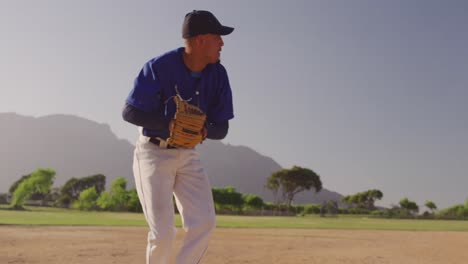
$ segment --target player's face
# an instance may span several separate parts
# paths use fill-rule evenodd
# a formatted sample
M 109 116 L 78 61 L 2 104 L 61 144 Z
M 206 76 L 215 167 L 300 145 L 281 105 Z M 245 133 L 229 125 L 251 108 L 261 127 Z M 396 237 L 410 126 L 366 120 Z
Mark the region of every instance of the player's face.
M 221 36 L 219 35 L 210 34 L 206 34 L 202 36 L 202 45 L 201 45 L 203 53 L 208 63 L 215 63 L 219 61 L 220 59 L 221 48 L 224 44 L 224 43 Z

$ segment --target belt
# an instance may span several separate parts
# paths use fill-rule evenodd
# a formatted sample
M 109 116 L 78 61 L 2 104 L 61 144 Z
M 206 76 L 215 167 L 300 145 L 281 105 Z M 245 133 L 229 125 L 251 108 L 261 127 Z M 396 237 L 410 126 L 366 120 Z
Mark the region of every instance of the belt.
M 149 139 L 149 143 L 150 142 L 157 145 L 157 146 L 161 148 L 172 149 L 176 149 L 177 147 L 171 145 L 163 144 L 165 143 L 164 141 L 162 145 L 161 143 L 163 142 L 158 138 L 152 137 Z

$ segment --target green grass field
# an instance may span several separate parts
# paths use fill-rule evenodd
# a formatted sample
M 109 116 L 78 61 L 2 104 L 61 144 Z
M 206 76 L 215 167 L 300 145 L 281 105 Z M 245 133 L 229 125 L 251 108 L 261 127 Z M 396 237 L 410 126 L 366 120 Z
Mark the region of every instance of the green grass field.
M 221 228 L 291 228 L 314 229 L 387 230 L 407 230 L 430 231 L 468 231 L 468 221 L 432 220 L 408 220 L 367 218 L 366 216 L 346 215 L 342 215 L 332 218 L 330 217 L 322 218 L 318 216 L 292 217 L 273 217 L 251 216 L 237 216 L 217 215 L 217 226 Z M 105 226 L 146 226 L 143 214 L 133 213 L 93 212 L 85 212 L 76 210 L 40 207 L 27 207 L 27 211 L 19 211 L 7 210 L 4 206 L 0 208 L 0 225 L 76 225 Z M 176 223 L 177 227 L 181 225 L 180 217 L 176 216 Z

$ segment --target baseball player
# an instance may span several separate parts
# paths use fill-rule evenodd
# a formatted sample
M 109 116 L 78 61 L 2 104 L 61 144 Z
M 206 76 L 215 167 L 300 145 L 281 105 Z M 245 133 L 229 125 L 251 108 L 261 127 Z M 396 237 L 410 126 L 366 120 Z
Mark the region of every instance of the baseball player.
M 182 36 L 185 41 L 185 46 L 166 53 L 147 62 L 135 80 L 133 88 L 128 97 L 122 114 L 124 120 L 138 126 L 140 133 L 134 152 L 133 169 L 136 187 L 149 228 L 146 260 L 146 264 L 162 264 L 169 263 L 172 253 L 172 245 L 175 237 L 173 195 L 181 215 L 185 237 L 181 247 L 176 256 L 176 264 L 192 264 L 199 263 L 207 248 L 210 235 L 215 227 L 215 212 L 210 183 L 205 174 L 198 154 L 193 144 L 172 144 L 171 142 L 184 141 L 193 134 L 202 140 L 206 138 L 221 140 L 227 135 L 230 120 L 234 117 L 231 90 L 226 70 L 220 63 L 221 48 L 224 44 L 221 36 L 230 34 L 235 29 L 222 25 L 213 14 L 207 11 L 195 10 L 185 15 L 182 30 Z M 179 106 L 180 102 L 187 103 L 204 113 L 204 127 L 194 128 L 183 127 L 178 129 Z M 177 132 L 186 133 L 179 138 L 175 139 Z

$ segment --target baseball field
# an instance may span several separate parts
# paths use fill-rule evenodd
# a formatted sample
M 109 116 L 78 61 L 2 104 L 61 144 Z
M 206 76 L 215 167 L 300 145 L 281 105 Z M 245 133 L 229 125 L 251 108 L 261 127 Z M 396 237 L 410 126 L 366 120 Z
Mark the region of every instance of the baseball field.
M 208 264 L 251 263 L 330 263 L 396 263 L 400 264 L 433 263 L 447 264 L 454 263 L 468 263 L 468 221 L 416 220 L 399 220 L 373 219 L 362 216 L 341 216 L 333 218 L 321 218 L 317 216 L 293 217 L 258 217 L 218 216 L 218 225 L 203 263 Z M 147 229 L 142 214 L 125 213 L 84 212 L 49 208 L 30 208 L 26 211 L 0 210 L 0 263 L 35 263 L 39 264 L 64 263 L 101 263 L 105 264 L 118 263 L 132 264 L 143 263 Z M 179 227 L 175 246 L 180 246 L 182 234 Z M 176 225 L 180 227 L 180 219 L 176 219 Z

